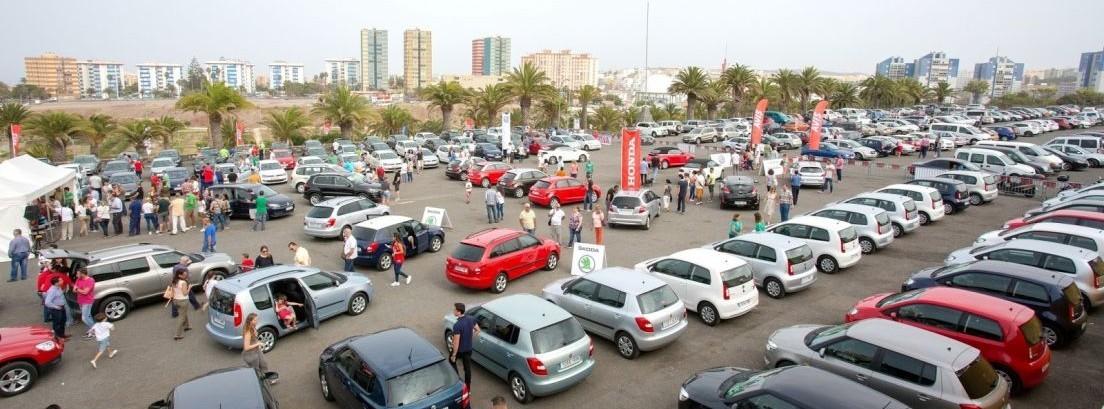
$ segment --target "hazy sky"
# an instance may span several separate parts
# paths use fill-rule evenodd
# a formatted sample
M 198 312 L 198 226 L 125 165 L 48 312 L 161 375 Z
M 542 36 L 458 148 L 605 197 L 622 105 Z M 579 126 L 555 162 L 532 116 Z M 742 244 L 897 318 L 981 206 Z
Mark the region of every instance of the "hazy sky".
M 194 55 L 201 61 L 222 57 L 247 59 L 257 66 L 257 74 L 267 72 L 267 64 L 277 59 L 303 63 L 311 74 L 321 71 L 325 57 L 359 57 L 359 29 L 370 26 L 390 30 L 390 74 L 402 74 L 402 30 L 415 27 L 433 30 L 434 74 L 470 72 L 470 42 L 476 37 L 500 35 L 512 38 L 514 65 L 522 55 L 543 49 L 568 49 L 595 54 L 601 69 L 641 66 L 644 61 L 644 0 L 508 0 L 462 1 L 426 0 L 300 1 L 192 0 L 165 1 L 75 0 L 7 0 L 3 8 L 3 49 L 0 61 L 0 81 L 15 82 L 24 75 L 23 57 L 51 51 L 81 59 L 104 59 L 124 62 L 132 73 L 134 64 L 145 62 L 187 63 Z M 1080 52 L 1104 49 L 1104 0 L 1065 0 L 1052 3 L 1020 0 L 823 1 L 652 0 L 650 66 L 719 66 L 727 48 L 727 60 L 766 69 L 815 65 L 823 71 L 873 72 L 875 63 L 895 54 L 911 60 L 933 50 L 943 50 L 967 69 L 999 52 L 1031 68 L 1076 67 Z

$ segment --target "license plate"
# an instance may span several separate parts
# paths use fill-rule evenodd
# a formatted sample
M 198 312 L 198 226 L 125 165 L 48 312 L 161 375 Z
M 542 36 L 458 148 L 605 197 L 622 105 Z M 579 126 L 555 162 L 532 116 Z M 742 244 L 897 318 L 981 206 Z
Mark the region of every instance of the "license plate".
M 801 282 L 802 284 L 806 284 L 812 281 L 815 277 L 814 275 L 809 275 L 809 276 L 802 279 Z
M 857 241 L 851 241 L 845 246 L 846 250 L 851 250 L 855 248 Z
M 212 316 L 211 318 L 211 322 L 221 327 L 225 325 L 225 324 L 224 320 L 218 317 Z
M 618 213 L 621 214 L 630 214 L 632 213 L 632 209 L 618 209 Z
M 575 356 L 571 356 L 568 360 L 562 361 L 560 365 L 560 369 L 563 370 L 569 369 L 581 363 L 582 361 L 581 357 Z
M 737 307 L 743 307 L 749 304 L 750 304 L 751 300 L 747 300 L 745 301 L 738 302 Z
M 733 204 L 736 206 L 743 206 L 747 204 L 747 202 L 743 201 L 735 201 Z
M 462 266 L 457 266 L 456 265 L 455 270 L 462 273 L 467 273 L 468 271 L 468 269 L 466 267 Z
M 315 228 L 321 228 L 325 225 L 322 223 L 312 223 L 311 222 L 310 227 Z
M 676 318 L 672 318 L 664 323 L 661 327 L 661 330 L 665 330 L 673 327 L 677 325 L 680 319 Z

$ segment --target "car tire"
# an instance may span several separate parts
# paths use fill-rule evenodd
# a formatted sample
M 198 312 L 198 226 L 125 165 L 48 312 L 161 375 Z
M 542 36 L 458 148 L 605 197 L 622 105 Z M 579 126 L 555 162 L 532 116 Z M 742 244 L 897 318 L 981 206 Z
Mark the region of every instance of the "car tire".
M 460 173 L 459 177 L 461 181 L 466 181 L 470 178 L 469 177 L 466 172 L 461 172 L 463 173 Z
M 904 234 L 904 231 L 903 226 L 897 223 L 892 223 L 893 235 L 895 238 L 899 237 Z
M 695 139 L 695 144 L 699 145 L 703 142 L 702 141 L 700 137 Z
M 112 322 L 120 320 L 126 317 L 130 312 L 132 305 L 131 300 L 124 296 L 117 295 L 113 296 L 110 296 L 98 303 L 98 312 L 104 314 Z
M 318 373 L 319 377 L 320 386 L 323 398 L 327 401 L 334 401 L 334 398 L 329 386 L 328 382 L 326 379 L 324 371 L 320 369 Z
M 555 197 L 552 197 L 549 202 L 549 206 L 553 208 L 558 207 L 559 207 L 560 203 L 559 199 Z
M 775 299 L 779 299 L 784 297 L 786 293 L 785 289 L 781 281 L 773 277 L 769 277 L 764 280 L 763 285 L 764 292 L 770 297 Z
M 380 256 L 377 262 L 377 266 L 380 271 L 386 271 L 390 269 L 392 265 L 392 255 L 387 253 L 380 255 Z
M 526 404 L 532 401 L 533 397 L 524 379 L 520 377 L 517 373 L 511 372 L 508 377 L 508 382 L 511 392 L 515 400 L 522 404 Z
M 1008 368 L 1001 365 L 992 365 L 994 370 L 1000 377 L 1005 379 L 1009 386 L 1010 393 L 1013 395 L 1018 395 L 1022 390 L 1022 385 L 1016 373 Z
M 969 202 L 971 206 L 978 206 L 984 203 L 984 201 L 981 195 L 976 193 L 971 193 L 970 195 Z
M 297 193 L 301 194 L 305 192 L 305 183 L 298 183 L 297 185 L 296 183 L 295 189 Z
M 945 215 L 951 215 L 956 213 L 956 207 L 952 204 L 950 204 L 944 203 Z
M 835 258 L 825 255 L 820 257 L 817 261 L 817 267 L 820 272 L 827 274 L 833 274 L 839 271 L 839 267 L 838 263 Z
M 357 196 L 360 199 L 365 199 L 369 198 L 369 195 L 367 193 L 361 192 L 362 193 L 358 193 Z
M 448 356 L 451 356 L 453 348 L 452 340 L 453 332 L 449 329 L 445 329 L 443 338 L 444 342 Z
M 490 289 L 491 292 L 497 294 L 504 292 L 507 288 L 509 279 L 505 272 L 501 272 L 495 276 L 494 280 Z
M 614 339 L 619 355 L 623 358 L 630 360 L 637 358 L 640 352 L 637 344 L 633 338 L 627 332 L 621 331 L 616 333 Z
M 368 305 L 370 301 L 367 295 L 362 292 L 358 292 L 350 299 L 349 304 L 347 310 L 348 315 L 355 316 L 362 314 L 366 310 Z
M 0 368 L 0 386 L 3 386 L 0 390 L 0 396 L 7 397 L 18 395 L 32 388 L 38 376 L 38 369 L 33 365 L 24 361 L 16 361 L 7 364 Z
M 430 240 L 429 252 L 436 252 L 440 251 L 443 246 L 443 240 L 441 236 L 432 236 Z
M 516 198 L 520 198 L 524 197 L 524 189 L 520 187 L 519 187 L 514 190 L 514 197 Z
M 260 348 L 262 353 L 267 353 L 274 349 L 278 338 L 278 334 L 276 330 L 269 326 L 265 326 L 257 330 L 256 337 L 257 342 L 261 344 Z
M 662 169 L 666 169 L 669 167 L 669 163 L 667 160 L 663 160 L 662 162 L 661 160 L 660 167 Z
M 1065 345 L 1066 340 L 1060 328 L 1052 324 L 1043 324 L 1042 337 L 1043 339 L 1051 349 L 1055 349 L 1060 348 Z
M 547 162 L 554 165 L 558 163 L 559 161 L 559 157 L 555 156 L 550 156 L 547 158 Z
M 922 225 L 926 225 L 930 223 L 931 221 L 930 215 L 929 215 L 925 212 L 919 212 L 919 223 Z
M 551 252 L 546 258 L 546 263 L 543 268 L 548 271 L 554 270 L 558 265 L 559 257 L 557 253 Z
M 1063 161 L 1061 167 L 1062 171 L 1067 171 L 1071 170 L 1072 166 L 1069 162 L 1067 162 Z
M 481 182 L 481 186 L 484 188 L 489 188 L 491 185 L 489 178 L 483 178 Z
M 650 230 L 651 228 L 651 218 L 649 214 L 646 218 L 645 223 L 643 227 L 644 230 Z
M 702 322 L 708 326 L 716 326 L 720 321 L 716 307 L 712 304 L 708 302 L 704 302 L 698 306 L 698 312 L 700 319 L 701 317 Z
M 322 202 L 322 195 L 320 194 L 311 194 L 308 198 L 309 203 L 313 206 L 316 206 Z
M 864 160 L 864 158 L 862 154 L 857 152 L 855 154 L 855 159 L 860 161 Z
M 865 237 L 859 238 L 859 243 L 861 250 L 862 254 L 870 254 L 877 250 L 877 247 L 874 241 Z

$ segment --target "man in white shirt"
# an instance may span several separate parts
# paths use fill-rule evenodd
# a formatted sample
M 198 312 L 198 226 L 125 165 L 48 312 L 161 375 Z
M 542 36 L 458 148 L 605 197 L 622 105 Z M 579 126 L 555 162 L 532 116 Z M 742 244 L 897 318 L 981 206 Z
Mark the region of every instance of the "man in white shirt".
M 351 233 L 351 228 L 344 228 L 342 232 L 344 240 L 343 252 L 344 266 L 344 271 L 349 272 L 354 272 L 354 262 L 357 256 L 357 241 Z
M 59 208 L 59 212 L 61 221 L 61 233 L 62 235 L 61 240 L 71 240 L 73 236 L 72 230 L 73 228 L 74 211 L 69 207 L 63 206 Z
M 552 207 L 549 214 L 549 226 L 552 238 L 558 243 L 561 243 L 560 234 L 560 230 L 562 225 L 562 221 L 565 216 L 565 214 L 558 205 Z
M 308 251 L 304 248 L 300 246 L 295 242 L 289 242 L 288 248 L 294 255 L 293 260 L 294 266 L 310 266 L 311 260 Z

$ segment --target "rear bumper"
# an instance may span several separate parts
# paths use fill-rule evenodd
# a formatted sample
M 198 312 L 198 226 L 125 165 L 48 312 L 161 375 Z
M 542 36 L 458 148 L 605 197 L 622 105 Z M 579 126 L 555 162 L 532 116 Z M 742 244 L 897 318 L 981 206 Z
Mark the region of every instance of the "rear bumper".
M 646 213 L 623 214 L 611 213 L 607 222 L 611 225 L 617 224 L 620 225 L 625 225 L 644 226 L 650 217 L 650 214 Z
M 917 229 L 920 225 L 918 217 L 913 219 L 905 221 L 904 223 L 899 223 L 902 227 L 904 232 L 911 232 Z
M 341 226 L 336 226 L 328 228 L 313 228 L 304 226 L 303 232 L 309 236 L 321 238 L 333 238 L 339 236 L 341 232 Z
M 1039 385 L 1045 380 L 1049 371 L 1049 367 L 1051 363 L 1051 350 L 1047 348 L 1043 356 L 1036 360 L 1013 368 L 1017 373 L 1024 388 L 1030 389 Z
M 845 253 L 841 256 L 838 262 L 841 269 L 850 267 L 858 263 L 861 259 L 861 251 L 856 248 L 851 254 Z
M 240 349 L 243 344 L 243 337 L 240 335 L 234 335 L 226 334 L 217 329 L 209 322 L 205 324 L 206 332 L 218 343 L 229 348 L 233 348 Z
M 747 296 L 729 301 L 716 306 L 718 310 L 718 314 L 721 319 L 728 319 L 740 316 L 749 312 L 758 305 L 758 291 L 749 291 Z
M 561 373 L 554 376 L 540 377 L 536 377 L 530 374 L 527 375 L 528 379 L 526 380 L 530 390 L 534 396 L 547 396 L 567 389 L 585 380 L 592 373 L 595 362 L 592 358 L 588 358 L 586 361 L 566 373 Z
M 652 334 L 642 334 L 638 331 L 634 331 L 632 335 L 637 344 L 638 348 L 642 351 L 651 351 L 659 349 L 672 343 L 685 333 L 688 326 L 688 320 L 683 319 L 675 327 Z
M 791 276 L 787 275 L 778 277 L 781 281 L 784 288 L 787 293 L 797 292 L 805 289 L 813 285 L 817 280 L 817 271 L 816 267 L 812 267 L 808 271 Z
M 463 287 L 482 290 L 491 288 L 493 281 L 493 277 L 482 273 L 459 273 L 450 268 L 446 270 L 446 278 L 453 283 Z

